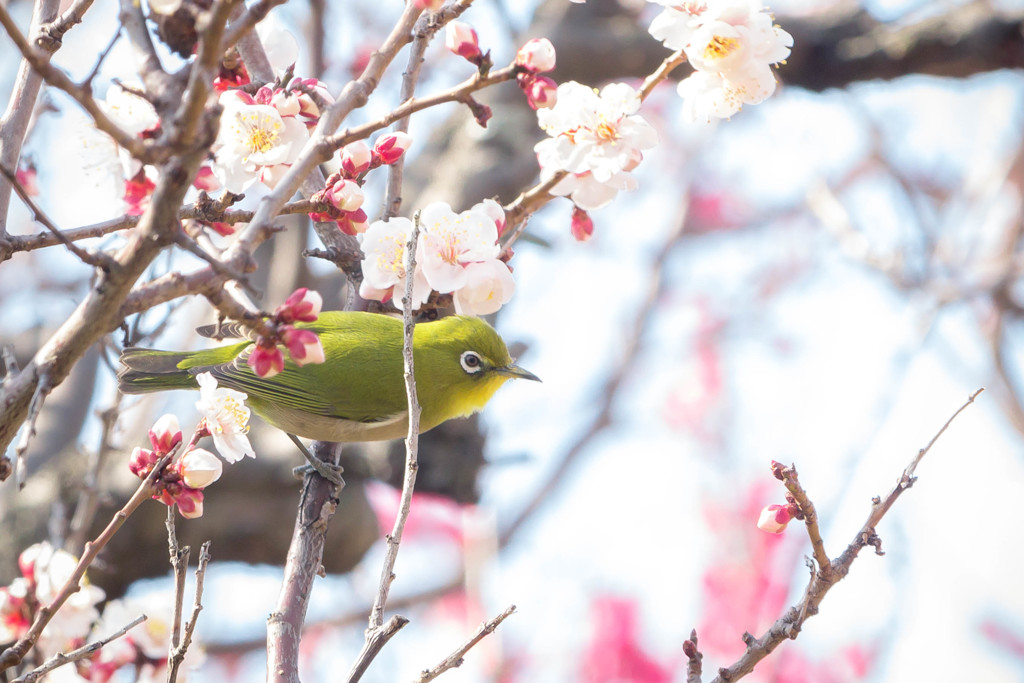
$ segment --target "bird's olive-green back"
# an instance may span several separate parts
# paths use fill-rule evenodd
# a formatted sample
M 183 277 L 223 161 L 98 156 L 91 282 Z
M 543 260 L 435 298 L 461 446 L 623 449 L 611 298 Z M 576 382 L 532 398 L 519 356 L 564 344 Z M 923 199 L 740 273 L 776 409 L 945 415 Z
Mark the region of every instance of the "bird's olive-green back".
M 299 366 L 289 359 L 281 373 L 269 378 L 260 378 L 244 363 L 249 348 L 244 349 L 235 361 L 209 368 L 220 384 L 248 393 L 250 405 L 260 413 L 263 405 L 275 405 L 323 416 L 370 423 L 387 420 L 405 411 L 407 406 L 403 374 L 403 324 L 398 319 L 378 314 L 336 311 L 322 313 L 316 322 L 300 325 L 318 333 L 325 352 L 325 363 Z M 504 367 L 512 363 L 505 344 L 490 326 L 476 318 L 455 316 L 417 325 L 414 331 L 415 375 L 424 431 L 462 412 L 460 398 L 489 377 L 489 367 Z M 462 356 L 467 351 L 474 351 L 481 357 L 488 372 L 470 373 L 463 367 Z M 193 365 L 191 373 L 201 369 Z

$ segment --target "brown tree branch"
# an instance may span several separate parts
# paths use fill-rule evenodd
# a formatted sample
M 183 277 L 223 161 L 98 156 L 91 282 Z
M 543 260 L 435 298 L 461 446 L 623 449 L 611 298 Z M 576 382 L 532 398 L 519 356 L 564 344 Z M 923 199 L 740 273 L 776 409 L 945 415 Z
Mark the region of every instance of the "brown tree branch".
M 298 682 L 299 643 L 314 578 L 323 572 L 321 564 L 327 526 L 337 507 L 340 487 L 311 471 L 304 476 L 302 496 L 285 565 L 284 580 L 275 610 L 271 613 L 267 623 L 267 681 L 274 683 Z M 323 442 L 313 442 L 313 455 L 326 463 L 338 465 L 341 445 Z

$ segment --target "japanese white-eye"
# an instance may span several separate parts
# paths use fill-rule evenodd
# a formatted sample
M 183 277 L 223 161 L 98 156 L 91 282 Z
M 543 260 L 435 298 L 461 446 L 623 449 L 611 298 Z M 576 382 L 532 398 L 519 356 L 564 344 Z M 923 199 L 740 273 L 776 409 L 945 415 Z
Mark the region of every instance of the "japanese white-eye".
M 408 429 L 407 402 L 403 373 L 403 323 L 399 319 L 379 314 L 335 311 L 321 313 L 315 322 L 295 325 L 318 333 L 324 351 L 325 362 L 300 366 L 288 358 L 282 372 L 270 377 L 258 377 L 246 363 L 252 339 L 208 350 L 181 352 L 126 348 L 120 357 L 124 367 L 118 375 L 120 390 L 125 393 L 143 393 L 174 389 L 198 389 L 196 375 L 209 371 L 220 385 L 245 392 L 250 409 L 269 423 L 293 435 L 324 441 L 347 442 L 386 440 L 405 436 Z M 466 416 L 481 410 L 501 385 L 511 378 L 539 379 L 513 363 L 504 341 L 490 325 L 474 317 L 455 316 L 415 325 L 413 337 L 415 381 L 421 410 L 420 429 L 422 433 L 449 419 Z M 213 337 L 214 325 L 199 329 L 201 334 Z

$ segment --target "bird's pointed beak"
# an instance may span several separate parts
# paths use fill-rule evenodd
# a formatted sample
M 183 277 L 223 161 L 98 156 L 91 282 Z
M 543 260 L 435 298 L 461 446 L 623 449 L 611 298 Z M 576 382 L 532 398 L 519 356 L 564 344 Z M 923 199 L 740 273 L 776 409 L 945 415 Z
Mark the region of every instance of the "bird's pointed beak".
M 541 382 L 540 378 L 528 371 L 514 364 L 501 368 L 495 368 L 495 371 L 502 375 L 512 378 L 518 378 L 531 380 Z

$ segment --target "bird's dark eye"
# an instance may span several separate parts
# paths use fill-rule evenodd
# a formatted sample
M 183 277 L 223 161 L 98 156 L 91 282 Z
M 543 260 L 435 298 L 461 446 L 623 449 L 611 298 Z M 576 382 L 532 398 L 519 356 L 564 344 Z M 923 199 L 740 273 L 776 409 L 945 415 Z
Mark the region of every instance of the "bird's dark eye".
M 464 351 L 460 358 L 460 362 L 463 369 L 466 373 L 473 374 L 479 372 L 483 366 L 483 362 L 480 356 L 475 351 Z

